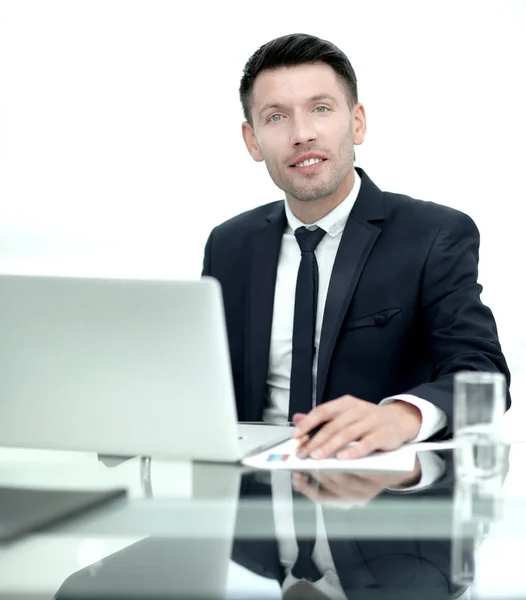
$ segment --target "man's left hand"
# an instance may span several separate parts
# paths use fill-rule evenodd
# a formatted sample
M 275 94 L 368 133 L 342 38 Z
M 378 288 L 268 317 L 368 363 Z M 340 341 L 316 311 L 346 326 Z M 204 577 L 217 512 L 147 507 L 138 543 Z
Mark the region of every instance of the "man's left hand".
M 377 450 L 395 450 L 418 435 L 422 421 L 421 411 L 415 406 L 403 401 L 395 401 L 389 404 L 379 405 L 347 395 L 337 399 L 320 404 L 307 414 L 297 414 L 293 416 L 295 428 L 293 435 L 299 442 L 297 456 L 318 459 L 327 458 L 335 454 L 338 459 L 354 459 L 363 457 Z M 322 424 L 324 425 L 311 438 L 308 434 L 313 428 Z M 345 446 L 352 442 L 357 442 L 351 447 Z

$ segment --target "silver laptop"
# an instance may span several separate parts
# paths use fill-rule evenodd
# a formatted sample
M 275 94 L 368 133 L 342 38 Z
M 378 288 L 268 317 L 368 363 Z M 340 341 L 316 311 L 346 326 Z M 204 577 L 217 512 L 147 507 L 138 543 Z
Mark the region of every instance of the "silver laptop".
M 109 279 L 11 275 L 1 275 L 0 283 L 0 446 L 8 446 L 89 451 L 121 455 L 154 455 L 206 461 L 235 462 L 250 454 L 266 449 L 290 437 L 291 428 L 265 425 L 238 426 L 221 289 L 219 283 L 210 277 L 195 281 Z

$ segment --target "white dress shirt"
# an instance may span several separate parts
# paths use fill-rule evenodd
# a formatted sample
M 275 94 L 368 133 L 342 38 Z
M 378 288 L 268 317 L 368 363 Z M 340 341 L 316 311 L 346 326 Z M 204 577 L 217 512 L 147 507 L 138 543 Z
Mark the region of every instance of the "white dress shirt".
M 268 397 L 262 420 L 275 423 L 286 423 L 288 419 L 295 293 L 296 283 L 301 257 L 301 252 L 293 232 L 302 225 L 310 229 L 320 227 L 327 232 L 315 250 L 319 273 L 319 286 L 315 338 L 315 347 L 319 347 L 322 323 L 330 278 L 343 231 L 360 189 L 361 181 L 359 174 L 355 171 L 355 181 L 352 189 L 346 199 L 324 217 L 315 223 L 306 225 L 296 218 L 285 200 L 285 209 L 288 224 L 283 235 L 277 270 L 267 383 Z M 422 413 L 422 424 L 418 434 L 413 441 L 426 440 L 446 425 L 446 414 L 427 400 L 408 394 L 402 394 L 397 396 L 383 399 L 380 404 L 401 400 L 417 406 Z M 313 408 L 316 404 L 315 396 L 317 372 L 317 356 L 313 365 Z

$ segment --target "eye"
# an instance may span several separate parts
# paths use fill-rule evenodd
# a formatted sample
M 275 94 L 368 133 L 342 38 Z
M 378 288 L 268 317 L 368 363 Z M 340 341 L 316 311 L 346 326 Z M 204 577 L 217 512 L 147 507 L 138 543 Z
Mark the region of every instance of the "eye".
M 274 114 L 270 116 L 268 120 L 274 122 L 279 122 L 280 119 L 281 121 L 282 115 L 278 114 Z
M 324 113 L 329 111 L 329 108 L 325 106 L 320 106 L 316 107 L 315 111 L 320 113 Z

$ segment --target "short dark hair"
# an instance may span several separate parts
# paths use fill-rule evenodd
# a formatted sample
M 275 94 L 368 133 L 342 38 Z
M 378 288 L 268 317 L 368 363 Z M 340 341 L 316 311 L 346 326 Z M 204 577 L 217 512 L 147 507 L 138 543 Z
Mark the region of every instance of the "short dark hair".
M 348 58 L 340 49 L 330 42 L 308 34 L 289 34 L 270 41 L 259 48 L 249 59 L 244 68 L 240 84 L 239 93 L 245 119 L 252 125 L 251 112 L 251 94 L 256 78 L 262 71 L 311 63 L 323 62 L 331 66 L 346 88 L 350 107 L 358 101 L 357 82 L 354 70 Z

